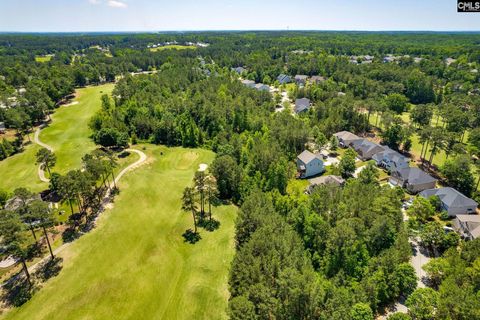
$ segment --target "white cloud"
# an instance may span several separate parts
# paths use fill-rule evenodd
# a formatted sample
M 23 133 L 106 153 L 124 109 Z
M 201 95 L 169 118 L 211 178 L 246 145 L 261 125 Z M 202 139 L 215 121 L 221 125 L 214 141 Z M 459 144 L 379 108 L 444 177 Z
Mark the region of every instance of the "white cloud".
M 116 8 L 126 8 L 127 6 L 128 5 L 124 2 L 116 0 L 108 0 L 107 5 L 108 3 L 108 6 Z M 93 0 L 95 1 L 97 0 Z

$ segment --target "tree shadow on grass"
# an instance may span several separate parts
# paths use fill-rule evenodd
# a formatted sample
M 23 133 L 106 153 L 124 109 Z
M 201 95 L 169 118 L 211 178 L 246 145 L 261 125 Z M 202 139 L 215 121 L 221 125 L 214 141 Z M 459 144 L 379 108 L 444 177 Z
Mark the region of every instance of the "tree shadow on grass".
M 213 218 L 210 220 L 211 219 L 206 219 L 200 220 L 198 225 L 206 230 L 210 232 L 212 232 L 216 230 L 220 227 L 221 222 Z
M 63 258 L 57 257 L 56 256 L 53 260 L 49 259 L 40 265 L 35 273 L 35 277 L 42 281 L 43 282 L 48 280 L 49 279 L 58 275 L 63 267 Z
M 32 297 L 35 290 L 36 290 L 34 284 L 32 287 L 29 283 L 22 275 L 17 275 L 8 281 L 3 285 L 2 296 L 2 300 L 7 306 L 11 306 L 18 307 L 22 305 L 26 302 Z
M 192 229 L 188 229 L 182 234 L 182 238 L 183 236 L 185 242 L 187 242 L 191 244 L 194 244 L 200 240 L 201 238 L 200 234 L 198 232 L 194 232 Z

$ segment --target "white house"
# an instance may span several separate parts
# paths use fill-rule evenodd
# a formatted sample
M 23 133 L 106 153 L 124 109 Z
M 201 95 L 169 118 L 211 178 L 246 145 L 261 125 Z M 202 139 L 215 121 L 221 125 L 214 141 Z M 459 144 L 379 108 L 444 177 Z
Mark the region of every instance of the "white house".
M 306 178 L 314 176 L 320 174 L 324 171 L 324 164 L 321 155 L 316 155 L 309 151 L 305 150 L 298 156 L 296 161 L 298 173 L 300 178 Z

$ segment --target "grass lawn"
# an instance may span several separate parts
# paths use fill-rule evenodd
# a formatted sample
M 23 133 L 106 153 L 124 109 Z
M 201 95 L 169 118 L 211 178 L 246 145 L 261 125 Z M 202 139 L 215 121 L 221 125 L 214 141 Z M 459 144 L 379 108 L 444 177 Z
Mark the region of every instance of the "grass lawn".
M 103 213 L 98 222 L 98 227 L 75 242 L 60 254 L 64 259 L 64 268 L 58 276 L 49 281 L 24 305 L 7 313 L 3 319 L 222 319 L 226 318 L 227 299 L 229 295 L 227 284 L 229 267 L 234 254 L 234 223 L 237 208 L 231 206 L 225 206 L 214 209 L 214 216 L 222 222 L 220 228 L 214 232 L 200 231 L 202 238 L 196 245 L 186 244 L 181 236 L 184 231 L 193 226 L 190 214 L 182 212 L 180 200 L 183 188 L 189 184 L 200 163 L 210 163 L 215 155 L 207 150 L 193 150 L 147 145 L 145 152 L 149 157 L 148 163 L 127 174 L 120 182 L 121 193 L 116 199 L 114 208 Z
M 54 56 L 50 55 L 46 55 L 44 56 L 37 56 L 35 57 L 35 61 L 40 62 L 49 62 L 52 58 Z
M 39 137 L 41 141 L 53 147 L 55 153 L 57 157 L 57 165 L 53 170 L 62 174 L 72 169 L 80 167 L 82 156 L 95 149 L 95 145 L 89 137 L 91 134 L 88 124 L 91 118 L 101 107 L 101 96 L 104 94 L 110 94 L 114 87 L 114 84 L 104 84 L 106 85 L 95 86 L 84 88 L 77 90 L 77 98 L 78 104 L 59 108 L 52 116 L 52 121 L 49 127 L 42 130 Z
M 89 87 L 77 90 L 77 98 L 78 104 L 69 106 L 61 106 L 52 116 L 52 121 L 49 127 L 42 130 L 40 134 L 40 140 L 52 146 L 57 157 L 57 164 L 53 171 L 61 173 L 65 173 L 69 170 L 80 167 L 81 161 L 81 157 L 95 148 L 94 144 L 89 137 L 90 133 L 88 126 L 88 122 L 95 112 L 100 109 L 101 105 L 100 97 L 104 93 L 110 93 L 113 89 L 113 83 L 94 87 Z M 37 167 L 35 164 L 35 154 L 40 147 L 33 143 L 25 146 L 23 152 L 8 158 L 0 162 L 0 189 L 11 191 L 18 187 L 26 187 L 36 192 L 43 191 L 48 185 L 40 181 L 37 174 Z M 30 137 L 33 141 L 33 132 Z
M 196 49 L 196 47 L 194 46 L 175 45 L 174 45 L 170 45 L 166 46 L 163 46 L 155 48 L 150 48 L 150 51 L 154 52 L 159 51 L 171 49 L 179 50 L 192 49 Z

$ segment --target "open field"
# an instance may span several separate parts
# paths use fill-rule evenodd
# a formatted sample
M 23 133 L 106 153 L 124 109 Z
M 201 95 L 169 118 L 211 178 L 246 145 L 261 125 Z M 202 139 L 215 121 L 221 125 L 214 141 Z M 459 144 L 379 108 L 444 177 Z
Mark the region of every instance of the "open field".
M 40 136 L 41 141 L 53 147 L 54 151 L 57 156 L 57 164 L 53 171 L 62 173 L 80 166 L 82 156 L 95 148 L 94 144 L 89 137 L 90 133 L 88 126 L 88 121 L 101 106 L 100 96 L 104 93 L 109 93 L 113 90 L 114 84 L 108 84 L 99 86 L 84 88 L 77 90 L 77 98 L 78 104 L 60 107 L 52 116 L 52 121 L 49 126 L 41 131 Z M 35 154 L 40 147 L 33 143 L 26 146 L 24 151 L 0 162 L 0 189 L 4 189 L 10 191 L 17 187 L 29 187 L 32 191 L 39 192 L 48 186 L 40 181 L 37 174 L 37 167 L 35 164 Z M 33 133 L 30 136 L 33 141 Z
M 176 45 L 166 45 L 168 46 L 163 46 L 155 48 L 150 48 L 150 51 L 154 52 L 159 51 L 171 49 L 178 50 L 192 49 L 196 49 L 196 47 L 194 46 Z
M 3 319 L 209 319 L 224 319 L 228 296 L 227 283 L 229 266 L 234 253 L 233 235 L 236 210 L 233 206 L 225 206 L 214 209 L 214 216 L 222 222 L 220 228 L 214 232 L 200 231 L 202 238 L 196 245 L 186 244 L 181 236 L 184 231 L 192 226 L 191 215 L 181 211 L 180 199 L 184 187 L 190 184 L 192 178 L 200 163 L 210 163 L 215 155 L 205 150 L 174 148 L 147 145 L 144 151 L 149 157 L 148 163 L 126 175 L 120 183 L 121 193 L 116 199 L 113 209 L 103 213 L 96 229 L 78 240 L 60 254 L 64 259 L 64 267 L 59 276 L 51 280 L 25 305 L 6 314 Z
M 35 57 L 35 61 L 40 62 L 49 62 L 52 58 L 54 56 L 50 55 L 46 55 L 44 56 L 37 56 Z

